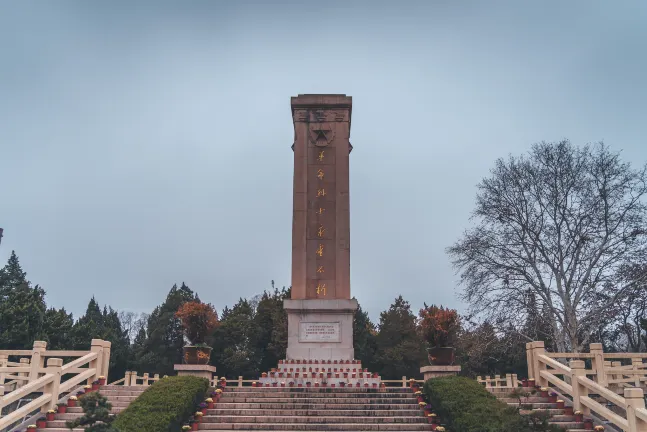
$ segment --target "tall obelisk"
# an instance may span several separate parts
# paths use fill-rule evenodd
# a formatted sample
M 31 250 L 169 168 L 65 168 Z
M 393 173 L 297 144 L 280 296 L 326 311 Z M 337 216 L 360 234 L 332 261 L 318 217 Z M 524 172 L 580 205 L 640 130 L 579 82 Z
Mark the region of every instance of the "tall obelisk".
M 350 298 L 350 229 L 349 206 L 349 154 L 352 149 L 349 139 L 351 120 L 352 98 L 342 94 L 306 94 L 292 97 L 291 103 L 295 135 L 293 147 L 294 157 L 293 221 L 292 246 L 292 284 L 291 299 L 283 301 L 288 315 L 288 338 L 287 359 L 318 360 L 350 360 L 354 359 L 353 338 L 353 318 L 358 306 L 356 300 Z

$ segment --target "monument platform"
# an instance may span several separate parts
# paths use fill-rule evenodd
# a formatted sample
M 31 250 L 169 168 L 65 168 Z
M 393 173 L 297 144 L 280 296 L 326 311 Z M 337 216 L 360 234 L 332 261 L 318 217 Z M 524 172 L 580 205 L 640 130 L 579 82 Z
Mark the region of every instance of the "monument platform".
M 265 373 L 260 377 L 258 382 L 260 387 L 290 387 L 290 382 L 295 387 L 331 387 L 376 388 L 380 386 L 381 379 L 378 375 L 363 369 L 360 360 L 347 360 L 343 361 L 331 360 L 293 360 L 280 360 L 277 368 Z
M 316 299 L 286 299 L 283 304 L 288 316 L 288 346 L 286 356 L 288 361 L 293 360 L 341 361 L 353 361 L 354 357 L 353 338 L 353 326 L 354 314 L 358 307 L 357 300 L 334 299 L 330 300 Z

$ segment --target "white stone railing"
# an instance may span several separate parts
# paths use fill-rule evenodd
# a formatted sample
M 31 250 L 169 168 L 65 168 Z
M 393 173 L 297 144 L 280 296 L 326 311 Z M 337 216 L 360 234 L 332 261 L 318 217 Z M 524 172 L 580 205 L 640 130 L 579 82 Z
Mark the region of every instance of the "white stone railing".
M 622 397 L 608 387 L 613 382 L 627 385 L 626 378 L 616 378 L 614 377 L 631 375 L 632 382 L 639 385 L 645 381 L 641 378 L 636 379 L 636 374 L 640 377 L 644 376 L 644 369 L 632 360 L 631 369 L 605 364 L 605 358 L 629 359 L 646 358 L 646 354 L 621 353 L 607 354 L 601 353 L 601 346 L 592 346 L 591 353 L 547 353 L 544 348 L 544 343 L 540 341 L 527 343 L 529 378 L 534 380 L 536 385 L 540 387 L 552 386 L 565 397 L 570 398 L 575 411 L 581 411 L 584 416 L 594 413 L 626 432 L 647 432 L 647 411 L 642 388 L 624 387 Z M 591 359 L 592 368 L 587 370 L 583 359 Z M 568 366 L 556 359 L 570 359 Z
M 35 398 L 25 405 L 0 418 L 0 430 L 10 426 L 36 411 L 44 412 L 55 407 L 61 394 L 68 393 L 84 382 L 90 383 L 96 380 L 101 376 L 107 377 L 110 353 L 110 342 L 93 338 L 90 351 L 68 351 L 62 350 L 46 351 L 46 341 L 35 341 L 33 350 L 0 350 L 0 410 L 32 394 L 38 394 Z M 19 362 L 11 362 L 7 359 L 11 356 L 22 356 Z M 74 360 L 64 364 L 62 358 L 72 358 L 79 357 Z M 61 378 L 66 375 L 71 375 L 62 382 Z
M 486 376 L 485 377 L 477 376 L 477 382 L 481 383 L 487 388 L 499 388 L 512 389 L 517 388 L 520 384 L 519 380 L 518 382 L 517 374 L 507 374 L 502 377 L 499 375 L 495 375 L 494 377 Z
M 160 380 L 159 374 L 156 374 L 150 377 L 149 373 L 145 373 L 141 376 L 138 376 L 138 372 L 134 371 L 126 371 L 124 378 L 111 383 L 109 385 L 137 386 L 144 386 L 146 387 Z

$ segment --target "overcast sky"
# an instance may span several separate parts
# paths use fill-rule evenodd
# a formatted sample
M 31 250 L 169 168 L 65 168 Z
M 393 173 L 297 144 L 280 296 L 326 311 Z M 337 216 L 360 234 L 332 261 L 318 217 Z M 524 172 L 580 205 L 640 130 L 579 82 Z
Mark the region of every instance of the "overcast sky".
M 172 284 L 184 282 L 219 309 L 269 288 L 271 279 L 279 286 L 290 285 L 293 154 L 290 97 L 302 93 L 344 93 L 353 97 L 351 173 L 351 291 L 374 319 L 401 293 L 416 310 L 425 302 L 463 308 L 455 294 L 457 278 L 444 251 L 468 227 L 477 185 L 499 157 L 526 152 L 533 142 L 569 138 L 575 145 L 603 140 L 637 165 L 647 161 L 647 1 L 395 1 L 391 2 L 313 1 L 176 1 L 0 1 L 0 226 L 6 230 L 0 249 L 2 263 L 15 248 L 31 281 L 45 287 L 48 305 L 66 308 L 78 316 L 92 296 L 116 309 L 149 312 L 164 299 Z

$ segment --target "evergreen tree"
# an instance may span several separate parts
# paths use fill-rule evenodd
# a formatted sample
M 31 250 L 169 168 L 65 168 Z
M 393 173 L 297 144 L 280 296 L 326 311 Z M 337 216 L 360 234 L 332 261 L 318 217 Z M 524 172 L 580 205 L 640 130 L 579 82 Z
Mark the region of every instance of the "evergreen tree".
M 66 426 L 71 430 L 83 425 L 86 432 L 120 432 L 112 426 L 112 422 L 115 420 L 115 416 L 110 413 L 112 406 L 104 396 L 97 392 L 93 392 L 83 396 L 80 400 L 80 404 L 84 412 L 83 416 L 72 421 L 67 421 Z
M 14 251 L 13 250 L 6 266 L 0 270 L 0 347 L 6 349 L 28 349 L 32 347 L 34 340 L 38 340 L 44 336 L 43 326 L 46 307 L 44 297 L 46 292 L 37 285 L 32 288 L 30 283 L 26 278 L 26 272 L 24 272 Z
M 272 281 L 272 287 L 274 291 L 270 293 L 264 292 L 258 303 L 254 317 L 255 326 L 257 333 L 253 338 L 254 348 L 259 356 L 259 367 L 260 371 L 267 371 L 276 366 L 279 360 L 285 358 L 287 346 L 287 315 L 283 308 L 283 300 L 289 297 L 289 290 L 284 288 L 280 291 L 274 287 L 274 281 Z
M 377 348 L 376 341 L 377 332 L 375 326 L 371 321 L 367 313 L 359 306 L 357 311 L 355 312 L 353 330 L 353 338 L 355 354 L 355 358 L 361 360 L 364 367 L 374 371 L 375 363 L 375 357 Z
M 165 301 L 153 311 L 149 317 L 146 332 L 148 336 L 143 354 L 138 360 L 141 370 L 162 375 L 173 375 L 173 365 L 182 363 L 182 353 L 185 343 L 181 323 L 179 319 L 175 317 L 175 313 L 184 302 L 199 301 L 198 296 L 188 287 L 183 282 L 179 289 L 175 284 L 169 292 Z
M 426 353 L 424 349 L 424 344 L 417 331 L 416 317 L 411 311 L 410 304 L 399 296 L 387 311 L 381 312 L 380 319 L 379 332 L 376 338 L 377 353 L 375 357 L 381 375 L 387 379 L 395 379 L 405 376 L 419 376 L 419 369 L 426 359 Z
M 50 308 L 45 312 L 44 321 L 44 327 L 45 339 L 48 343 L 47 348 L 53 350 L 63 350 L 71 348 L 70 345 L 70 340 L 72 340 L 72 333 L 74 322 L 72 314 L 68 314 L 64 308 L 58 309 Z
M 222 315 L 220 325 L 214 333 L 213 350 L 211 361 L 220 367 L 223 375 L 228 377 L 247 376 L 259 376 L 260 357 L 255 345 L 255 340 L 259 332 L 257 324 L 254 320 L 255 312 L 249 301 L 241 298 L 231 309 L 225 308 Z

